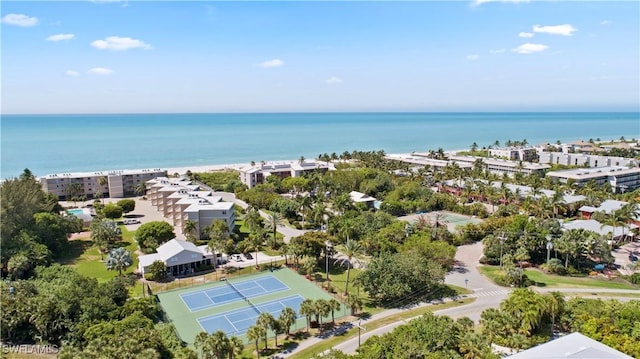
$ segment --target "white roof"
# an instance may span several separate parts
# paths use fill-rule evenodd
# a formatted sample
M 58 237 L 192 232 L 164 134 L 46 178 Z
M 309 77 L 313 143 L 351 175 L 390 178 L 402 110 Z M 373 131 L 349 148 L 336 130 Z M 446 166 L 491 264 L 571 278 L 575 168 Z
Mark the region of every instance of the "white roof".
M 632 359 L 632 357 L 625 354 L 597 341 L 583 335 L 580 333 L 576 332 L 529 349 L 508 357 L 512 359 L 539 359 L 543 358 L 548 359 L 566 358 L 577 359 Z
M 195 252 L 199 254 L 203 254 L 194 244 L 190 242 L 185 240 L 180 240 L 175 238 L 159 246 L 156 251 L 162 260 L 166 260 L 184 251 Z
M 144 268 L 149 266 L 154 262 L 158 260 L 162 261 L 162 260 L 158 253 L 152 253 L 154 254 L 142 255 L 138 257 L 139 261 L 139 263 L 138 267 L 141 268 L 140 267 Z
M 614 237 L 618 237 L 624 234 L 629 234 L 629 230 L 638 228 L 638 226 L 634 224 L 628 224 L 624 227 L 614 227 L 607 225 L 603 225 L 599 222 L 593 219 L 588 220 L 576 220 L 569 222 L 561 223 L 562 228 L 566 230 L 577 229 L 582 229 L 592 231 L 597 233 L 601 235 L 610 235 L 612 232 Z
M 579 211 L 592 213 L 598 211 L 605 212 L 603 213 L 609 214 L 621 208 L 629 202 L 627 202 L 610 199 L 603 201 L 598 207 L 586 206 L 579 207 Z M 635 218 L 640 218 L 639 216 Z
M 360 192 L 354 191 L 350 191 L 349 195 L 352 201 L 357 203 L 360 202 L 369 202 L 376 201 L 376 198 L 370 196 Z
M 157 174 L 166 174 L 166 170 L 157 168 L 155 169 L 144 169 L 122 170 L 107 170 L 103 171 L 83 172 L 62 173 L 50 174 L 43 176 L 45 178 L 72 178 L 87 177 L 100 176 L 123 175 L 148 174 L 148 173 Z
M 199 202 L 192 204 L 183 211 L 186 212 L 197 212 L 201 210 L 233 210 L 233 202 L 227 202 L 205 203 Z

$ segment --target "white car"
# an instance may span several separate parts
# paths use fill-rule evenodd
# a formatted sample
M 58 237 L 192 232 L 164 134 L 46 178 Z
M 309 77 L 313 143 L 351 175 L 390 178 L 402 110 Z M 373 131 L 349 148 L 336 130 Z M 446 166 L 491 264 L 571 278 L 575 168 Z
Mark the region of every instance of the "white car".
M 123 224 L 126 225 L 134 224 L 138 224 L 141 222 L 137 219 L 125 219 L 124 221 L 123 219 Z

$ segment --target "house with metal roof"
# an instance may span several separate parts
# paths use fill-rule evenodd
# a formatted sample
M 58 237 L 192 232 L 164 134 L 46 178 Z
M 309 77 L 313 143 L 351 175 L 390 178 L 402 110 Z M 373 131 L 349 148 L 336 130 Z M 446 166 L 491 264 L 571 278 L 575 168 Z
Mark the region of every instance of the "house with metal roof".
M 575 332 L 515 354 L 507 357 L 510 359 L 633 359 L 632 357 L 588 337 L 578 332 Z
M 139 256 L 138 272 L 144 276 L 145 272 L 152 263 L 156 261 L 161 261 L 166 265 L 168 274 L 175 276 L 181 276 L 193 273 L 200 267 L 220 264 L 228 262 L 226 255 L 218 253 L 215 260 L 212 252 L 206 245 L 198 246 L 188 241 L 176 239 L 175 238 L 159 246 L 156 250 L 157 253 Z

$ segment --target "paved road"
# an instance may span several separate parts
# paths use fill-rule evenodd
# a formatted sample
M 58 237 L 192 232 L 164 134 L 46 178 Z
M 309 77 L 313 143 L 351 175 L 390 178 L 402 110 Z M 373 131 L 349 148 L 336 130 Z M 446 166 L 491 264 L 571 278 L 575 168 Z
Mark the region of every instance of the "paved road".
M 481 314 L 485 309 L 497 307 L 509 294 L 512 289 L 497 286 L 481 275 L 477 268 L 483 248 L 480 242 L 474 244 L 459 247 L 455 257 L 456 263 L 454 270 L 448 273 L 445 278 L 445 283 L 469 288 L 474 293 L 465 296 L 477 298 L 472 304 L 435 311 L 436 315 L 446 315 L 453 318 L 468 317 L 478 323 Z M 543 293 L 551 291 L 558 291 L 566 293 L 593 293 L 597 292 L 620 293 L 639 293 L 639 290 L 598 289 L 590 288 L 533 288 L 539 292 Z M 374 335 L 381 335 L 391 331 L 396 327 L 405 324 L 409 320 L 401 320 L 370 331 L 363 331 L 360 338 L 361 342 Z M 334 348 L 349 354 L 354 354 L 358 346 L 358 336 L 339 344 Z M 396 314 L 404 309 L 392 309 L 377 314 L 366 320 L 361 321 L 362 327 L 366 329 L 366 323 Z M 315 344 L 323 339 L 314 337 L 302 342 L 292 353 L 302 350 Z M 625 300 L 631 300 L 636 298 L 620 297 L 614 299 Z M 358 322 L 353 322 L 346 325 L 350 327 L 356 326 Z M 288 357 L 291 353 L 279 355 L 284 358 Z M 613 297 L 599 297 L 606 299 Z
M 445 283 L 456 285 L 462 287 L 466 287 L 475 293 L 466 296 L 478 298 L 472 303 L 467 305 L 435 311 L 434 313 L 438 315 L 446 315 L 453 318 L 468 317 L 476 322 L 479 321 L 481 312 L 487 308 L 498 307 L 501 301 L 507 297 L 510 291 L 509 289 L 495 285 L 481 275 L 477 268 L 478 261 L 482 255 L 482 244 L 478 242 L 474 244 L 459 247 L 455 257 L 456 263 L 454 270 L 448 273 L 445 278 Z M 381 335 L 391 331 L 396 327 L 407 323 L 405 319 L 374 330 L 365 332 L 361 336 L 361 342 L 374 335 Z M 345 341 L 334 348 L 349 354 L 354 354 L 358 346 L 358 337 Z M 363 321 L 362 326 L 366 328 L 366 321 Z

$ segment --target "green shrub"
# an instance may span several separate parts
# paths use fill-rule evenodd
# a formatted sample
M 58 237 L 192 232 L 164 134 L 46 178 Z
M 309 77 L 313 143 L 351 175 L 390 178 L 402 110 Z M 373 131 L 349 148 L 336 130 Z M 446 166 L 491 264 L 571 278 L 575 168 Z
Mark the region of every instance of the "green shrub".
M 634 273 L 634 274 L 630 276 L 630 282 L 634 284 L 640 285 L 640 273 Z

